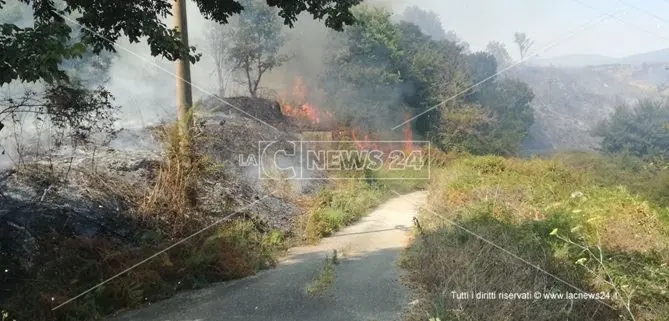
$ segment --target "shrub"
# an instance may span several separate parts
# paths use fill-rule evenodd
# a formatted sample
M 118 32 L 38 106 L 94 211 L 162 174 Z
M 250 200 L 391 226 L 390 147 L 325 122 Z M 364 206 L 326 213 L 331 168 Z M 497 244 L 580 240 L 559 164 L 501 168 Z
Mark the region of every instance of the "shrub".
M 327 187 L 321 190 L 312 201 L 302 220 L 302 229 L 304 232 L 304 238 L 310 242 L 314 242 L 337 231 L 343 227 L 357 220 L 365 214 L 368 210 L 377 205 L 390 196 L 390 194 L 381 190 L 378 186 L 372 185 L 362 180 L 353 180 L 338 183 L 333 187 Z
M 602 149 L 607 152 L 614 153 L 626 152 L 639 157 L 649 158 L 658 157 L 669 158 L 669 103 L 646 100 L 638 102 L 632 109 L 628 106 L 621 106 L 617 108 L 609 120 L 601 123 L 595 131 L 596 135 L 602 137 Z

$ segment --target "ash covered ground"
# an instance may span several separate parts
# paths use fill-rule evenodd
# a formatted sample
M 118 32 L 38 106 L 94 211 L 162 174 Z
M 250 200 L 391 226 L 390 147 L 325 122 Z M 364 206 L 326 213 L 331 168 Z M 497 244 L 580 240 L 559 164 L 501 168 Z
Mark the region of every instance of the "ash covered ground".
M 164 158 L 165 145 L 155 136 L 155 128 L 122 129 L 108 145 L 73 149 L 64 147 L 46 156 L 26 155 L 22 163 L 0 172 L 0 256 L 6 268 L 27 273 L 35 268 L 35 257 L 48 249 L 43 247 L 54 234 L 69 237 L 107 237 L 132 247 L 137 242 L 136 235 L 147 227 L 136 219 L 136 204 L 153 186 Z M 195 207 L 204 220 L 213 222 L 241 208 L 245 208 L 242 214 L 255 219 L 264 226 L 289 233 L 298 214 L 298 209 L 292 200 L 301 195 L 316 192 L 325 180 L 293 181 L 288 188 L 273 181 L 261 179 L 259 167 L 250 165 L 241 166 L 240 159 L 248 160 L 250 154 L 265 165 L 274 163 L 258 155 L 259 141 L 276 141 L 270 149 L 290 148 L 288 141 L 301 140 L 300 134 L 284 118 L 276 102 L 242 97 L 225 99 L 233 108 L 215 97 L 204 100 L 195 118 L 195 132 L 198 137 L 195 149 L 216 164 L 217 170 L 197 181 Z M 302 156 L 285 154 L 279 161 L 282 167 L 304 167 Z M 302 172 L 314 178 L 324 177 L 323 173 L 302 168 Z M 278 188 L 282 192 L 272 195 Z

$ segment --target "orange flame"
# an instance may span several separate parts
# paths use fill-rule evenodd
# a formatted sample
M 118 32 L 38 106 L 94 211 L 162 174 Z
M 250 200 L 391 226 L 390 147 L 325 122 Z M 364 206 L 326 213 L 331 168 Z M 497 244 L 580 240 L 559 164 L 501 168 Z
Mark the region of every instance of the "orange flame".
M 416 148 L 413 143 L 413 135 L 412 131 L 411 124 L 409 121 L 411 117 L 409 113 L 405 113 L 405 121 L 407 122 L 403 130 L 404 150 L 408 152 L 414 151 Z
M 279 97 L 282 114 L 293 119 L 299 127 L 308 127 L 317 126 L 322 130 L 324 129 L 331 130 L 335 140 L 350 140 L 358 150 L 379 150 L 385 155 L 389 155 L 391 151 L 402 150 L 409 153 L 419 149 L 413 142 L 413 134 L 411 124 L 407 123 L 403 129 L 403 142 L 393 143 L 373 143 L 369 141 L 379 138 L 384 134 L 365 131 L 360 128 L 352 128 L 336 125 L 334 116 L 331 112 L 325 111 L 317 107 L 310 99 L 314 99 L 314 96 L 319 97 L 325 93 L 316 92 L 316 95 L 310 93 L 306 83 L 303 78 L 295 77 L 292 88 L 287 92 L 283 92 Z M 405 113 L 404 118 L 408 121 L 411 117 L 411 113 Z
M 302 122 L 308 123 L 315 125 L 325 122 L 329 123 L 334 119 L 333 114 L 327 111 L 323 113 L 315 106 L 309 102 L 307 86 L 301 77 L 296 77 L 294 82 L 291 94 L 283 94 L 280 96 L 282 112 L 285 115 L 296 119 Z

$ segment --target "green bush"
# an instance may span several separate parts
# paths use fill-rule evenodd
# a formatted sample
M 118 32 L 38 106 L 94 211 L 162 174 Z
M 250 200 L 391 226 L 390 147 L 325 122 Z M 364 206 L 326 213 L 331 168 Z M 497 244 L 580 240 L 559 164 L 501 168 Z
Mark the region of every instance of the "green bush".
M 308 211 L 304 223 L 305 237 L 312 242 L 329 235 L 337 231 L 343 227 L 356 221 L 369 210 L 391 196 L 391 193 L 384 191 L 377 186 L 362 180 L 355 180 L 336 184 L 336 186 L 322 189 L 316 197 L 312 206 Z
M 617 108 L 609 120 L 601 123 L 595 130 L 595 134 L 602 137 L 602 149 L 607 152 L 614 153 L 628 153 L 639 157 L 648 158 L 660 157 L 665 159 L 669 158 L 669 103 L 648 100 L 638 102 L 635 106 L 621 106 Z
M 408 177 L 417 177 L 415 172 L 396 172 L 390 173 L 387 169 L 378 171 L 365 171 L 360 173 L 360 177 L 352 180 L 343 180 L 322 189 L 315 198 L 311 201 L 301 222 L 301 228 L 307 241 L 314 242 L 323 237 L 328 236 L 357 221 L 371 209 L 398 194 L 412 192 L 426 187 L 427 180 L 417 179 L 400 179 L 404 174 Z

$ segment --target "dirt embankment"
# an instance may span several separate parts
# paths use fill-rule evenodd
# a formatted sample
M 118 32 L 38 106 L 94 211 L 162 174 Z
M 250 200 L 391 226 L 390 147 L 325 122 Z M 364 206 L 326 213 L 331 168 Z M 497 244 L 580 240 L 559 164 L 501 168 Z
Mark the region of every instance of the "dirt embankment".
M 322 183 L 311 181 L 292 189 L 278 185 L 275 181 L 262 179 L 262 168 L 258 164 L 271 165 L 266 156 L 258 155 L 258 141 L 274 141 L 270 151 L 286 147 L 288 141 L 301 139 L 286 124 L 276 103 L 267 100 L 238 97 L 225 100 L 244 109 L 246 114 L 230 108 L 217 98 L 206 101 L 207 110 L 195 117 L 194 133 L 195 150 L 204 165 L 199 169 L 197 179 L 187 185 L 188 213 L 178 220 L 185 228 L 178 232 L 171 228 L 175 218 L 158 210 L 151 213 L 142 210 L 142 205 L 156 193 L 168 193 L 165 189 L 157 190 L 156 182 L 177 172 L 167 172 L 170 146 L 156 134 L 159 128 L 122 130 L 109 145 L 74 149 L 63 149 L 45 157 L 27 156 L 21 164 L 0 173 L 0 261 L 5 272 L 0 275 L 0 308 L 12 311 L 25 283 L 48 277 L 47 269 L 58 270 L 51 262 L 64 258 L 62 251 L 73 241 L 89 244 L 104 240 L 104 248 L 130 260 L 105 270 L 109 273 L 121 271 L 125 264 L 143 259 L 142 248 L 155 249 L 200 226 L 205 226 L 242 209 L 235 217 L 251 222 L 254 230 L 266 233 L 276 230 L 279 236 L 289 234 L 299 212 L 294 200 L 303 194 L 317 190 Z M 45 311 L 58 300 L 64 300 L 89 286 L 76 268 L 63 268 L 56 279 L 71 281 L 68 287 L 60 291 L 44 286 L 30 294 L 37 296 L 35 309 Z M 58 319 L 64 315 L 37 314 L 25 315 L 20 312 L 13 313 L 26 319 Z M 285 160 L 290 166 L 303 167 L 299 154 L 293 157 L 288 155 Z M 97 264 L 98 254 L 105 251 L 98 248 L 91 255 L 91 264 Z M 256 163 L 239 163 L 255 156 Z M 107 276 L 98 274 L 87 281 Z M 183 275 L 183 270 L 176 269 L 175 274 Z M 262 236 L 257 242 L 268 243 Z M 172 204 L 159 204 L 168 207 Z

